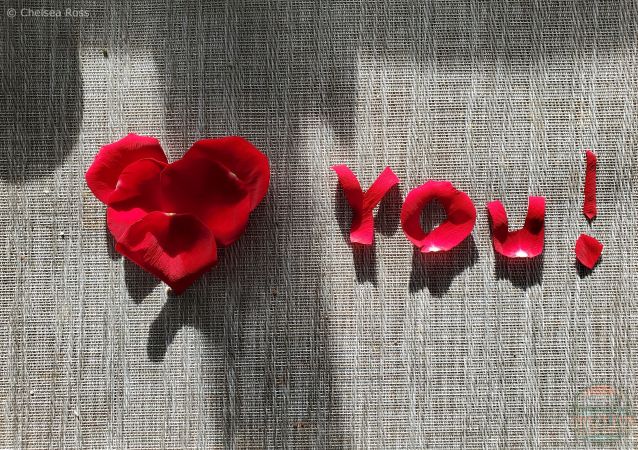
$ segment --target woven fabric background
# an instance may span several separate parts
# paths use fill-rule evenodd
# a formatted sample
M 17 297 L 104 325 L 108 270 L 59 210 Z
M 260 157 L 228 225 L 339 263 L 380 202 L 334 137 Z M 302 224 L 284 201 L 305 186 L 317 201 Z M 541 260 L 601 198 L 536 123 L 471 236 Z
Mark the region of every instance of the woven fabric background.
M 636 401 L 638 317 L 638 115 L 638 3 L 632 0 L 602 1 L 285 0 L 48 2 L 2 1 L 1 37 L 0 164 L 0 448 L 313 448 L 484 449 L 553 448 L 635 448 L 632 426 L 599 442 L 573 425 L 588 388 L 603 385 L 630 402 Z M 157 136 L 173 161 L 199 138 L 238 134 L 254 142 L 272 161 L 272 182 L 268 196 L 252 216 L 247 232 L 237 244 L 220 252 L 220 264 L 179 298 L 167 294 L 164 286 L 116 254 L 105 227 L 105 207 L 93 197 L 82 178 L 98 149 L 130 132 Z M 448 179 L 474 199 L 479 217 L 471 239 L 450 254 L 424 258 L 415 252 L 398 225 L 402 197 L 428 179 Z M 494 257 L 485 204 L 501 198 L 515 228 L 523 223 L 528 195 L 547 196 L 546 245 L 543 260 L 515 265 Z M 329 166 L 348 163 L 366 188 L 388 164 L 402 181 L 378 209 L 374 248 L 354 251 L 347 242 L 351 214 Z M 599 217 L 590 225 L 581 214 L 585 148 L 597 151 Z M 581 232 L 597 237 L 605 246 L 602 262 L 590 274 L 577 268 L 572 246 Z M 35 17 L 27 9 L 58 8 L 63 17 Z M 88 17 L 66 17 L 66 9 L 88 11 Z

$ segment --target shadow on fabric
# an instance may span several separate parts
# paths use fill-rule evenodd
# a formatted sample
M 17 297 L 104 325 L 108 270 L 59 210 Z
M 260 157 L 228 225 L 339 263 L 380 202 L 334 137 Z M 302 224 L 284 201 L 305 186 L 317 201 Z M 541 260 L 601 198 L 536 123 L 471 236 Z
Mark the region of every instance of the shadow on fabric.
M 0 48 L 0 58 L 4 63 L 1 75 L 0 107 L 2 111 L 2 133 L 0 149 L 0 179 L 13 183 L 20 183 L 48 176 L 64 161 L 76 143 L 82 117 L 83 105 L 78 43 L 79 27 L 77 21 L 47 18 L 21 17 L 19 10 L 16 17 L 10 18 L 2 11 L 3 44 Z
M 206 352 L 202 365 L 207 391 L 224 394 L 223 407 L 213 413 L 222 419 L 225 445 L 233 447 L 304 448 L 340 447 L 346 437 L 333 417 L 336 401 L 333 395 L 326 312 L 327 297 L 319 256 L 323 249 L 321 239 L 312 232 L 316 226 L 312 194 L 314 177 L 307 141 L 308 120 L 326 123 L 340 145 L 349 146 L 353 143 L 356 79 L 357 5 L 344 3 L 337 8 L 309 0 L 298 2 L 197 2 L 165 3 L 161 14 L 166 23 L 160 28 L 143 25 L 135 30 L 140 41 L 147 43 L 165 84 L 166 147 L 173 161 L 198 138 L 237 134 L 247 138 L 270 157 L 272 179 L 268 196 L 252 215 L 245 235 L 235 244 L 220 251 L 219 265 L 179 297 L 170 297 L 149 329 L 148 356 L 154 363 L 173 357 L 171 346 L 185 326 L 197 329 Z M 147 7 L 128 8 L 125 19 L 131 24 L 145 24 Z M 129 293 L 136 298 L 135 287 L 129 285 Z M 289 19 L 306 15 L 304 20 Z
M 575 267 L 580 278 L 583 279 L 589 277 L 601 263 L 603 260 L 603 256 L 600 256 L 599 260 L 597 262 L 595 266 L 591 269 L 587 267 L 582 264 L 577 260 L 575 260 Z
M 468 268 L 473 266 L 478 259 L 478 252 L 472 234 L 460 244 L 447 252 L 423 253 L 414 246 L 413 250 L 412 267 L 409 284 L 409 292 L 414 293 L 427 288 L 432 295 L 436 297 L 442 297 L 449 290 L 453 280 Z
M 122 256 L 124 263 L 124 271 L 125 281 L 129 295 L 135 303 L 141 303 L 155 288 L 161 281 L 127 258 Z
M 206 296 L 201 294 L 201 289 L 191 290 L 180 296 L 169 295 L 159 314 L 150 325 L 147 346 L 147 355 L 152 362 L 159 363 L 164 359 L 169 348 L 179 331 L 186 327 L 196 328 L 204 336 L 204 340 L 209 344 L 221 344 L 224 328 L 224 305 L 220 303 L 209 302 L 205 303 Z
M 507 279 L 515 286 L 522 289 L 528 289 L 533 286 L 541 284 L 543 275 L 544 253 L 534 258 L 508 258 L 495 253 L 495 275 L 497 279 Z

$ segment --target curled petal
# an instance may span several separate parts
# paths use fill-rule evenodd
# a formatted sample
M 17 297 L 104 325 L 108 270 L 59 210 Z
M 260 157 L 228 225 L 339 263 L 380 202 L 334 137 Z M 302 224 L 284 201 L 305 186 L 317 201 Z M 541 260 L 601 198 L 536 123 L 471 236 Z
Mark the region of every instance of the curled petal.
M 431 180 L 411 191 L 406 198 L 401 213 L 401 222 L 404 232 L 410 241 L 424 253 L 444 251 L 450 250 L 459 244 L 469 236 L 475 224 L 476 218 L 476 209 L 470 198 L 464 192 L 457 190 L 449 181 L 435 181 Z M 422 210 L 433 200 L 439 201 L 446 213 L 447 217 L 439 226 L 427 233 L 423 229 L 420 222 Z
M 584 193 L 583 213 L 589 220 L 593 220 L 597 216 L 596 195 L 596 175 L 597 157 L 592 151 L 588 150 L 586 152 L 586 169 Z
M 237 136 L 231 136 L 215 139 L 205 139 L 195 142 L 182 159 L 197 159 L 201 158 L 219 166 L 221 170 L 226 172 L 229 177 L 238 179 L 246 192 L 249 199 L 249 207 L 251 211 L 258 205 L 267 193 L 270 177 L 269 161 L 265 155 L 244 138 Z
M 191 214 L 196 217 L 209 228 L 220 245 L 229 245 L 238 239 L 245 229 L 252 207 L 252 193 L 249 186 L 224 166 L 212 159 L 199 156 L 191 155 L 175 162 L 168 166 L 161 174 L 161 193 L 165 203 L 163 210 L 183 214 Z
M 181 293 L 199 277 L 217 262 L 217 251 L 214 237 L 208 228 L 193 216 L 158 212 L 151 212 L 128 228 L 116 245 L 116 250 L 169 285 L 177 294 Z
M 384 170 L 364 194 L 357 178 L 351 170 L 345 165 L 336 165 L 331 168 L 336 172 L 340 183 L 344 191 L 345 196 L 353 211 L 353 217 L 350 236 L 351 242 L 366 245 L 372 244 L 374 236 L 374 225 L 373 210 L 390 189 L 400 181 L 389 166 Z
M 152 211 L 162 210 L 162 202 L 160 196 L 160 174 L 167 164 L 153 159 L 142 159 L 127 166 L 121 174 L 115 188 L 109 199 L 109 205 L 107 209 L 107 227 L 117 242 L 130 226 Z
M 603 249 L 603 244 L 593 237 L 583 234 L 581 234 L 576 243 L 575 248 L 576 257 L 581 264 L 589 269 L 593 269 L 600 257 Z
M 501 202 L 499 200 L 488 203 L 487 207 L 492 224 L 492 240 L 496 252 L 504 256 L 512 258 L 530 258 L 538 256 L 543 252 L 544 238 L 545 197 L 531 196 L 528 200 L 528 209 L 526 219 L 523 228 L 510 232 L 508 228 L 508 221 L 507 214 Z
M 104 203 L 108 203 L 110 195 L 115 189 L 119 178 L 124 169 L 130 164 L 142 158 L 151 158 L 166 164 L 166 157 L 157 139 L 149 137 L 130 134 L 119 141 L 103 146 L 96 156 L 94 161 L 86 173 L 85 177 L 88 186 L 97 198 Z

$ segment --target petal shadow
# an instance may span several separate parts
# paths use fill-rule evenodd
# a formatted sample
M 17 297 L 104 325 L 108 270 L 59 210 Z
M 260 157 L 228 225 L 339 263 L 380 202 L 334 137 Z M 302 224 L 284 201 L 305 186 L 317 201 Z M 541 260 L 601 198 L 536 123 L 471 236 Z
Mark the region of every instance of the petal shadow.
M 601 262 L 603 258 L 602 254 L 592 269 L 589 268 L 585 266 L 576 259 L 575 262 L 575 266 L 578 274 L 581 279 L 583 279 L 589 277 L 598 266 Z
M 160 312 L 149 327 L 147 346 L 147 352 L 149 359 L 157 364 L 163 360 L 169 347 L 180 330 L 185 327 L 193 327 L 202 333 L 207 343 L 219 342 L 223 333 L 223 304 L 209 301 L 208 295 L 199 295 L 196 287 L 191 287 L 182 296 L 177 296 L 170 293 Z
M 352 244 L 353 260 L 357 282 L 361 284 L 369 282 L 376 286 L 377 284 L 376 259 L 375 245 L 366 245 Z
M 534 258 L 508 258 L 496 253 L 495 256 L 495 276 L 499 279 L 507 279 L 515 286 L 526 290 L 527 289 L 542 282 L 544 259 L 544 253 Z
M 403 199 L 399 184 L 395 185 L 388 191 L 379 204 L 377 213 L 375 217 L 375 229 L 383 235 L 391 235 L 398 231 L 400 220 L 400 216 Z
M 135 303 L 141 303 L 155 288 L 160 282 L 157 278 L 143 269 L 133 262 L 126 258 L 123 258 L 124 262 L 124 267 L 125 281 L 128 293 Z
M 448 252 L 426 253 L 422 253 L 418 248 L 414 247 L 412 263 L 412 269 L 410 277 L 409 288 L 410 293 L 414 293 L 427 288 L 433 296 L 440 297 L 447 293 L 454 279 L 464 271 L 475 264 L 478 259 L 478 253 L 474 239 L 471 234 L 460 244 Z
M 115 250 L 115 245 L 116 243 L 114 238 L 109 231 L 107 226 L 105 224 L 105 237 L 108 255 L 113 260 L 118 260 L 123 256 Z

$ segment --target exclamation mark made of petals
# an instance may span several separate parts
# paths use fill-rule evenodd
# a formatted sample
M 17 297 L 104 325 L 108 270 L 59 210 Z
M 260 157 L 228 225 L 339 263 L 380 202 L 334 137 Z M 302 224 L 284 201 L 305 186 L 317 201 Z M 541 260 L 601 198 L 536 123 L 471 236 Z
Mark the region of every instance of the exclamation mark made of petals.
M 586 168 L 584 194 L 583 213 L 591 223 L 597 214 L 596 195 L 596 174 L 597 156 L 590 150 L 586 150 Z M 581 234 L 576 243 L 575 249 L 576 257 L 581 264 L 589 269 L 593 269 L 599 260 L 602 252 L 603 246 L 598 240 L 585 234 Z

